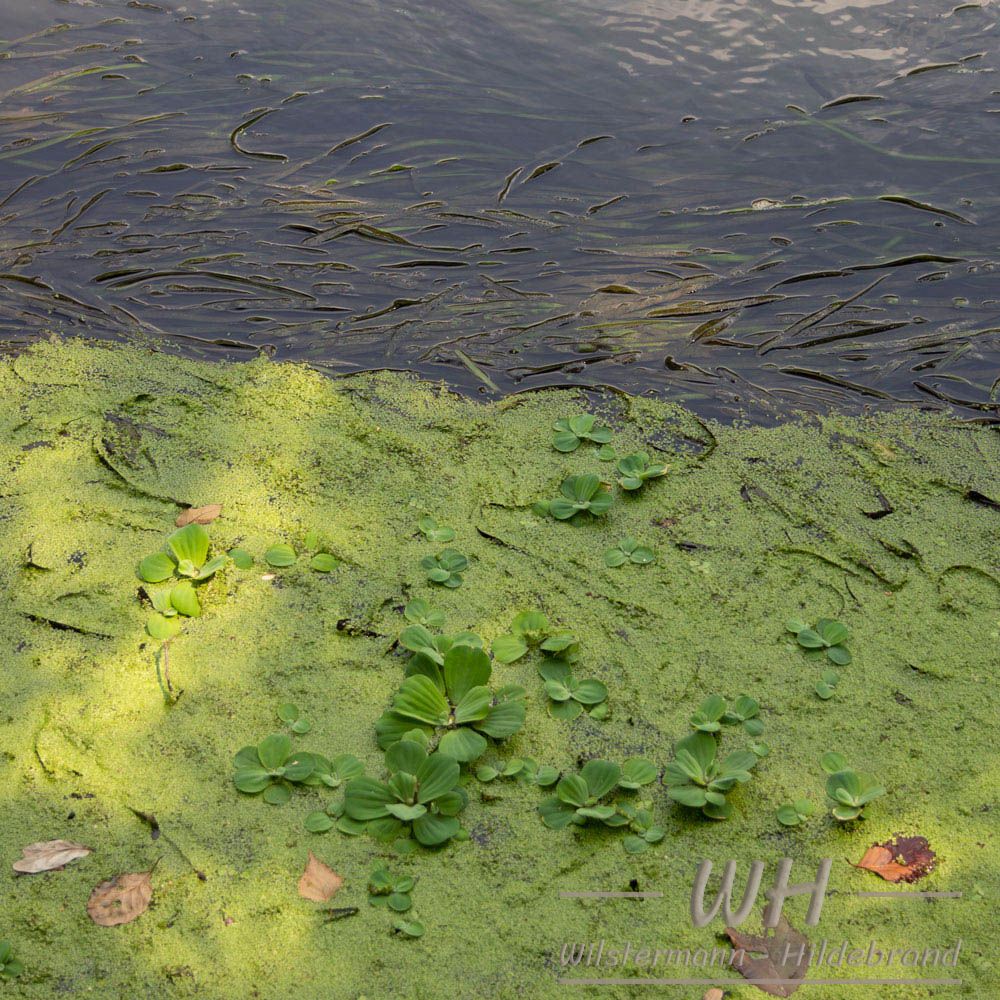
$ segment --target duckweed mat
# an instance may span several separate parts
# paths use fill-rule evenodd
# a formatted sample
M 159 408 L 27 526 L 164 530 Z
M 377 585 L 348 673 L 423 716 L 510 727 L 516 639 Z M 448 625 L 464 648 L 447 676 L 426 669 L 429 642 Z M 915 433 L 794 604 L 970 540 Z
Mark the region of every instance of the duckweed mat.
M 561 977 L 665 976 L 726 979 L 728 997 L 763 996 L 731 969 L 563 966 L 564 945 L 605 941 L 607 947 L 706 949 L 723 946 L 722 920 L 696 930 L 687 909 L 697 863 L 764 860 L 769 883 L 779 858 L 792 857 L 794 881 L 810 881 L 823 857 L 834 862 L 820 925 L 805 926 L 806 898 L 786 903 L 787 919 L 815 943 L 901 949 L 961 948 L 957 968 L 822 969 L 809 974 L 962 979 L 962 987 L 892 986 L 892 997 L 986 996 L 997 969 L 989 932 L 997 883 L 996 665 L 1000 619 L 1000 443 L 994 431 L 919 413 L 801 419 L 766 429 L 709 425 L 668 403 L 561 389 L 480 404 L 411 378 L 381 373 L 330 381 L 302 367 L 259 360 L 241 366 L 186 361 L 139 349 L 71 343 L 42 344 L 0 366 L 2 730 L 0 836 L 4 859 L 0 927 L 25 969 L 3 987 L 8 996 L 376 998 L 638 996 L 638 987 L 561 985 Z M 511 741 L 488 749 L 484 764 L 525 756 L 569 774 L 588 758 L 646 757 L 662 772 L 696 708 L 711 694 L 757 698 L 770 752 L 731 798 L 735 814 L 722 823 L 670 801 L 660 780 L 639 790 L 667 835 L 643 854 L 628 854 L 616 829 L 546 829 L 537 808 L 549 791 L 518 780 L 464 778 L 466 840 L 403 854 L 366 836 L 306 832 L 304 816 L 341 797 L 339 790 L 300 789 L 281 807 L 233 787 L 233 754 L 283 727 L 277 706 L 292 701 L 313 723 L 295 745 L 331 756 L 350 752 L 380 779 L 384 775 L 373 726 L 403 678 L 402 607 L 419 596 L 446 614 L 446 631 L 473 630 L 489 644 L 519 611 L 537 609 L 580 638 L 579 674 L 607 684 L 609 716 L 561 721 L 548 715 L 537 653 L 494 669 L 494 681 L 527 689 L 527 723 Z M 137 562 L 161 547 L 184 507 L 223 504 L 209 530 L 214 553 L 240 546 L 256 558 L 248 570 L 229 563 L 200 589 L 205 614 L 186 622 L 164 662 L 149 634 Z M 561 523 L 532 510 L 571 474 L 615 475 L 591 442 L 566 455 L 552 448 L 552 423 L 587 409 L 612 428 L 618 454 L 642 449 L 671 469 L 584 526 Z M 890 885 L 848 864 L 897 832 L 927 837 L 939 863 L 917 886 Z M 784 622 L 825 616 L 848 625 L 852 658 L 829 701 L 814 693 L 823 665 L 797 647 Z M 819 758 L 834 749 L 888 788 L 859 821 L 840 825 L 831 818 Z M 86 913 L 91 890 L 116 874 L 152 870 L 153 904 L 133 923 L 97 927 Z M 391 913 L 368 904 L 367 879 L 377 863 L 414 880 L 412 913 L 427 930 L 416 940 L 395 932 Z M 470 559 L 460 588 L 434 586 L 419 563 L 442 548 L 417 529 L 425 515 L 457 531 L 451 544 Z M 59 872 L 17 876 L 10 869 L 25 844 L 62 837 L 94 849 Z M 301 899 L 296 888 L 310 851 L 345 879 L 328 905 Z M 650 565 L 605 566 L 604 552 L 630 536 L 656 553 Z M 801 827 L 782 827 L 774 810 L 804 796 L 821 808 Z M 337 560 L 332 572 L 314 572 L 304 548 L 308 536 Z M 283 569 L 262 559 L 274 543 L 291 543 L 299 558 Z M 961 898 L 861 898 L 881 890 L 961 893 Z M 663 893 L 647 899 L 563 898 L 580 891 Z M 873 996 L 871 987 L 836 987 L 837 999 Z M 745 747 L 751 738 L 726 732 L 726 748 Z M 703 988 L 686 985 L 668 995 L 701 997 Z

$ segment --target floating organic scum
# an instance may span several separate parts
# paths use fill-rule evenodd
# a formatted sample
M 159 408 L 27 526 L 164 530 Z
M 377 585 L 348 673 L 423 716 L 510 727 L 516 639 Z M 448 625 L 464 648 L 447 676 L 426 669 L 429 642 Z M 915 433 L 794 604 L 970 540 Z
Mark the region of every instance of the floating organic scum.
M 0 620 L 9 703 L 4 732 L 8 785 L 31 792 L 5 802 L 15 913 L 0 962 L 28 1000 L 47 1000 L 53 984 L 123 996 L 196 990 L 212 1000 L 252 994 L 438 996 L 442 969 L 469 994 L 555 997 L 560 970 L 538 953 L 580 934 L 580 908 L 559 898 L 561 889 L 653 889 L 665 870 L 736 856 L 744 843 L 770 866 L 798 845 L 816 857 L 853 858 L 886 879 L 924 877 L 936 859 L 924 844 L 889 846 L 890 830 L 918 827 L 941 849 L 940 888 L 962 890 L 965 909 L 908 909 L 906 935 L 966 937 L 990 918 L 985 893 L 996 858 L 980 783 L 967 776 L 992 722 L 992 689 L 982 655 L 996 601 L 994 484 L 981 470 L 1000 462 L 996 435 L 923 417 L 790 421 L 774 429 L 722 428 L 660 401 L 616 396 L 606 401 L 623 464 L 605 481 L 587 471 L 609 456 L 583 438 L 572 454 L 549 448 L 548 428 L 593 398 L 550 391 L 483 405 L 388 375 L 325 380 L 304 369 L 264 362 L 212 367 L 141 351 L 43 346 L 0 365 L 0 450 L 7 476 L 0 565 L 9 585 Z M 601 908 L 602 937 L 706 946 L 712 932 L 692 929 L 684 906 Z M 168 647 L 185 696 L 160 702 L 131 567 L 159 536 L 166 548 L 144 561 L 143 589 L 164 622 L 184 621 L 190 640 Z M 774 608 L 832 607 L 850 624 L 865 683 L 836 683 L 829 668 L 847 651 L 844 627 L 822 619 L 775 642 Z M 852 891 L 870 876 L 837 860 L 839 884 L 824 905 L 824 934 L 870 936 L 872 915 Z M 656 547 L 656 566 L 606 570 L 600 555 L 623 538 Z M 226 511 L 210 526 L 165 527 L 208 496 Z M 439 559 L 453 530 L 474 570 L 459 589 L 443 585 L 464 571 Z M 920 795 L 894 796 L 847 764 L 848 756 Z M 543 519 L 529 508 L 572 471 Z M 702 821 L 728 817 L 752 773 L 736 827 Z M 969 987 L 987 996 L 988 977 L 969 963 Z M 844 753 L 823 757 L 828 776 L 808 764 L 828 744 Z M 810 815 L 825 782 L 831 813 Z M 880 495 L 893 512 L 869 517 Z M 775 749 L 761 743 L 765 716 Z

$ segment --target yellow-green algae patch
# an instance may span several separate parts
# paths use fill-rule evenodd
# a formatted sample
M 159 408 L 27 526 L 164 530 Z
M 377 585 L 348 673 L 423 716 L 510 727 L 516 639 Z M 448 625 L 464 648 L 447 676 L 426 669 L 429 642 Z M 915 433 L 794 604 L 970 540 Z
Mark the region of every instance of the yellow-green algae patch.
M 728 977 L 732 997 L 762 996 L 733 972 L 680 967 L 561 970 L 562 944 L 605 940 L 606 947 L 713 948 L 722 926 L 696 930 L 686 914 L 693 871 L 702 858 L 738 861 L 795 859 L 794 878 L 808 880 L 822 857 L 834 858 L 831 892 L 811 939 L 895 948 L 962 947 L 958 969 L 860 969 L 853 975 L 962 978 L 963 987 L 895 986 L 880 996 L 987 996 L 998 974 L 992 932 L 997 885 L 997 674 L 1000 529 L 997 434 L 918 414 L 800 420 L 770 430 L 706 426 L 678 407 L 653 401 L 550 391 L 483 405 L 398 375 L 358 376 L 335 382 L 287 364 L 207 365 L 128 348 L 44 345 L 0 366 L 0 667 L 3 675 L 0 833 L 3 855 L 0 937 L 10 938 L 27 971 L 3 990 L 11 996 L 380 998 L 638 996 L 637 988 L 559 986 L 560 975 Z M 506 751 L 567 769 L 589 756 L 646 756 L 662 767 L 698 702 L 711 693 L 758 698 L 772 752 L 734 796 L 734 818 L 717 824 L 670 803 L 659 783 L 651 794 L 666 839 L 643 856 L 626 855 L 615 831 L 548 831 L 536 813 L 541 791 L 516 782 L 469 786 L 468 841 L 399 858 L 370 839 L 305 833 L 302 818 L 329 796 L 301 791 L 282 809 L 239 794 L 231 783 L 233 752 L 278 728 L 276 705 L 293 700 L 315 723 L 299 745 L 328 754 L 356 753 L 380 776 L 373 726 L 402 675 L 400 606 L 420 595 L 446 611 L 449 630 L 472 628 L 491 641 L 520 609 L 538 608 L 582 638 L 580 675 L 601 678 L 611 690 L 608 720 L 552 721 L 532 661 L 497 667 L 495 676 L 528 688 L 528 722 Z M 315 531 L 341 564 L 329 576 L 311 572 L 305 559 L 285 571 L 225 569 L 205 588 L 206 613 L 171 644 L 170 674 L 180 700 L 168 707 L 158 685 L 134 567 L 162 543 L 182 505 L 225 504 L 212 543 L 262 554 L 269 544 Z M 610 472 L 590 444 L 567 456 L 551 449 L 552 421 L 592 405 L 614 426 L 619 451 L 643 447 L 670 461 L 672 471 L 636 497 L 619 498 L 605 521 L 575 528 L 531 513 L 571 472 Z M 774 808 L 797 796 L 824 803 L 820 753 L 835 748 L 889 788 L 861 822 L 839 827 L 825 813 L 793 831 L 776 823 Z M 890 886 L 846 863 L 897 831 L 925 834 L 941 858 L 936 872 L 912 889 L 963 893 L 960 899 L 889 901 L 855 896 Z M 788 617 L 836 616 L 851 627 L 854 659 L 829 703 L 812 693 L 819 670 L 782 633 Z M 113 875 L 154 865 L 154 906 L 132 925 L 95 927 L 84 909 L 92 887 Z M 374 860 L 389 857 L 391 868 L 417 876 L 414 907 L 427 932 L 419 941 L 392 936 L 388 912 L 368 907 L 365 884 Z M 453 527 L 471 565 L 460 590 L 432 588 L 418 564 L 434 547 L 415 528 L 424 512 Z M 335 903 L 361 912 L 330 924 L 295 888 L 310 849 L 347 879 Z M 16 878 L 9 867 L 25 843 L 57 837 L 84 842 L 95 852 L 61 872 Z M 602 551 L 629 534 L 656 548 L 656 564 L 606 569 Z M 661 899 L 607 901 L 559 898 L 561 890 L 663 891 Z M 873 996 L 871 988 L 833 987 L 836 999 Z M 802 928 L 806 902 L 796 898 L 785 911 Z M 137 813 L 156 815 L 159 839 Z M 701 996 L 688 986 L 661 995 Z M 727 731 L 727 747 L 749 742 Z

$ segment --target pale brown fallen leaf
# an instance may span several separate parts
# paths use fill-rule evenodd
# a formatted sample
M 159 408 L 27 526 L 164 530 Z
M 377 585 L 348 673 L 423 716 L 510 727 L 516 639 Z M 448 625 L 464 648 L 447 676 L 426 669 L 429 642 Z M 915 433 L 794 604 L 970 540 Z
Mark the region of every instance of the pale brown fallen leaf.
M 790 997 L 805 976 L 808 969 L 809 954 L 808 939 L 793 928 L 782 914 L 774 931 L 761 936 L 744 934 L 733 928 L 727 927 L 725 931 L 735 949 L 745 951 L 732 964 L 748 983 L 773 996 Z M 775 980 L 785 981 L 778 984 Z
M 222 504 L 210 504 L 204 506 L 185 510 L 177 517 L 175 523 L 177 527 L 182 527 L 192 522 L 204 525 L 210 523 L 220 516 L 222 509 Z
M 93 890 L 87 904 L 87 911 L 92 920 L 100 926 L 115 926 L 131 922 L 145 912 L 149 905 L 152 897 L 151 871 L 121 874 L 101 883 Z
M 936 855 L 925 838 L 920 836 L 907 837 L 898 834 L 886 842 L 873 844 L 854 867 L 869 871 L 892 883 L 903 882 L 911 883 L 919 880 L 931 872 L 936 864 Z
M 37 842 L 22 848 L 22 858 L 12 863 L 13 871 L 22 874 L 32 874 L 61 869 L 67 864 L 91 854 L 91 849 L 81 844 L 61 839 L 44 842 Z
M 305 869 L 298 883 L 298 890 L 301 897 L 318 902 L 326 902 L 336 894 L 343 884 L 343 878 L 321 861 L 310 851 Z
M 723 1000 L 724 995 L 722 990 L 718 988 L 710 988 L 703 994 L 703 1000 Z

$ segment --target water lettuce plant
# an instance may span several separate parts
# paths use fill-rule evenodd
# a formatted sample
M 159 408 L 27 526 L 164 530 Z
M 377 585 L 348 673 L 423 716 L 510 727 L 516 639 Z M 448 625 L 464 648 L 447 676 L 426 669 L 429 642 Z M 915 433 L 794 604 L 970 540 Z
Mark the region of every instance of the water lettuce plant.
M 280 704 L 277 710 L 277 717 L 288 726 L 292 732 L 298 735 L 302 735 L 309 732 L 312 727 L 310 721 L 303 716 L 297 706 L 289 702 Z
M 415 727 L 425 732 L 442 730 L 437 749 L 459 762 L 469 762 L 478 758 L 487 748 L 487 737 L 505 739 L 519 731 L 525 721 L 525 691 L 517 685 L 505 685 L 494 692 L 487 686 L 493 672 L 488 655 L 480 648 L 462 643 L 452 644 L 437 663 L 430 655 L 413 656 L 407 667 L 409 673 L 396 693 L 391 707 L 376 723 L 379 746 L 385 749 Z
M 467 557 L 453 548 L 446 548 L 437 554 L 424 557 L 420 562 L 421 568 L 427 571 L 427 576 L 429 581 L 452 589 L 460 587 L 463 581 L 462 573 L 468 568 L 469 563 Z
M 457 817 L 467 803 L 467 796 L 459 786 L 460 766 L 456 759 L 438 750 L 430 754 L 417 740 L 405 739 L 394 743 L 385 753 L 385 763 L 390 776 L 385 783 L 363 776 L 351 780 L 346 784 L 344 804 L 347 817 L 365 825 L 369 834 L 380 840 L 390 841 L 410 831 L 417 842 L 425 846 L 444 844 L 459 832 L 461 825 Z
M 548 700 L 548 710 L 551 717 L 564 721 L 572 721 L 586 709 L 593 718 L 602 719 L 607 716 L 607 686 L 595 679 L 579 680 L 573 675 L 570 665 L 562 659 L 553 659 L 540 664 L 538 671 L 544 681 L 544 687 Z
M 735 725 L 740 723 L 748 734 L 758 737 L 764 730 L 764 724 L 759 718 L 759 705 L 756 700 L 747 696 L 740 696 L 729 708 L 725 699 L 718 695 L 713 695 L 703 701 L 690 718 L 690 725 L 697 731 L 708 733 L 718 733 L 724 724 Z
M 615 546 L 607 549 L 604 553 L 604 559 L 605 565 L 611 568 L 615 568 L 630 562 L 640 565 L 651 564 L 655 559 L 655 554 L 652 548 L 639 544 L 635 538 L 628 537 Z
M 555 795 L 544 800 L 538 807 L 544 825 L 554 829 L 563 829 L 572 824 L 582 827 L 592 820 L 610 827 L 626 827 L 632 820 L 611 797 L 617 789 L 635 789 L 655 780 L 657 772 L 654 766 L 641 758 L 631 758 L 622 766 L 605 760 L 595 759 L 588 761 L 578 774 L 564 775 L 556 786 Z
M 313 773 L 317 765 L 315 756 L 309 752 L 293 750 L 291 738 L 285 734 L 272 734 L 255 746 L 248 746 L 241 749 L 234 758 L 234 783 L 239 791 L 248 794 L 263 794 L 264 801 L 274 805 L 286 804 L 291 797 L 291 784 L 304 783 Z
M 604 516 L 613 504 L 612 495 L 598 476 L 591 474 L 568 476 L 560 486 L 560 496 L 552 500 L 539 502 L 534 509 L 539 513 L 546 513 L 558 520 L 572 520 L 578 524 L 584 514 L 594 517 Z
M 617 463 L 617 468 L 620 474 L 618 482 L 622 489 L 629 491 L 640 490 L 648 480 L 664 476 L 668 470 L 667 464 L 650 462 L 650 456 L 645 452 L 636 452 L 620 458 Z
M 294 548 L 290 545 L 286 543 L 276 543 L 267 549 L 264 557 L 266 562 L 273 568 L 285 568 L 294 564 L 297 559 L 297 554 Z
M 23 963 L 14 955 L 13 947 L 9 941 L 5 940 L 0 940 L 0 979 L 4 980 L 14 978 L 20 975 L 23 971 Z
M 826 783 L 826 793 L 832 804 L 831 812 L 834 818 L 841 822 L 847 822 L 862 817 L 865 806 L 873 800 L 886 794 L 886 789 L 882 786 L 870 775 L 856 772 L 849 767 L 843 755 L 835 752 L 827 752 L 821 759 L 821 765 L 829 776 Z
M 623 839 L 622 846 L 627 853 L 638 854 L 643 853 L 653 845 L 662 841 L 665 835 L 665 830 L 660 826 L 654 823 L 654 816 L 647 803 L 641 806 L 634 806 L 630 803 L 621 803 L 618 807 L 620 813 L 628 819 L 628 826 L 632 832 Z
M 709 733 L 698 731 L 684 737 L 675 744 L 675 760 L 668 764 L 663 774 L 669 797 L 683 806 L 700 809 L 708 818 L 724 820 L 731 815 L 732 806 L 725 797 L 736 785 L 750 780 L 750 772 L 758 761 L 758 756 L 749 750 L 735 751 L 719 761 L 717 740 Z
M 476 778 L 483 783 L 488 783 L 500 778 L 522 779 L 529 783 L 542 787 L 547 787 L 555 783 L 559 777 L 559 772 L 550 765 L 538 765 L 532 758 L 512 758 L 505 762 L 488 763 L 480 764 L 475 771 Z
M 374 906 L 384 906 L 398 913 L 408 912 L 412 905 L 411 894 L 417 880 L 410 875 L 394 876 L 382 865 L 377 865 L 370 875 L 368 883 L 369 903 Z
M 813 628 L 800 619 L 789 620 L 786 624 L 786 629 L 795 635 L 799 645 L 808 651 L 823 651 L 829 660 L 839 666 L 850 665 L 852 658 L 850 652 L 843 644 L 850 638 L 850 633 L 846 626 L 836 620 L 820 618 Z
M 568 453 L 577 449 L 583 440 L 585 440 L 604 445 L 611 441 L 612 433 L 610 427 L 598 425 L 595 416 L 588 414 L 580 414 L 575 416 L 556 420 L 553 426 L 554 433 L 553 446 L 560 452 Z
M 432 517 L 428 516 L 424 516 L 418 522 L 418 527 L 421 532 L 429 541 L 443 544 L 453 541 L 456 536 L 454 529 L 440 524 Z
M 797 799 L 792 802 L 784 804 L 777 809 L 775 814 L 778 822 L 787 827 L 797 826 L 804 822 L 815 813 L 815 807 L 808 799 Z
M 531 648 L 538 648 L 549 655 L 557 655 L 570 660 L 578 651 L 578 641 L 572 633 L 566 630 L 553 629 L 545 615 L 537 611 L 528 611 L 517 614 L 514 618 L 509 632 L 497 637 L 493 642 L 491 648 L 494 658 L 501 663 L 508 664 L 516 661 L 528 653 Z
M 209 559 L 210 539 L 204 527 L 193 521 L 168 536 L 165 550 L 147 556 L 139 563 L 138 574 L 146 585 L 145 589 L 154 610 L 147 620 L 147 631 L 155 640 L 168 641 L 180 632 L 182 617 L 200 617 L 202 609 L 194 584 L 209 579 L 226 563 L 228 557 L 224 553 Z M 164 586 L 150 586 L 157 584 L 169 584 Z
M 446 619 L 444 613 L 432 607 L 428 601 L 422 598 L 416 598 L 408 603 L 404 608 L 403 613 L 407 621 L 428 628 L 439 628 L 443 626 Z
M 814 689 L 817 696 L 824 700 L 832 698 L 841 676 L 833 670 L 823 670 L 820 680 L 816 684 Z
M 139 563 L 139 576 L 145 583 L 160 583 L 175 577 L 200 581 L 208 579 L 225 564 L 227 557 L 224 553 L 208 560 L 210 544 L 209 535 L 202 525 L 192 522 L 174 532 L 167 538 L 166 549 L 146 557 Z

